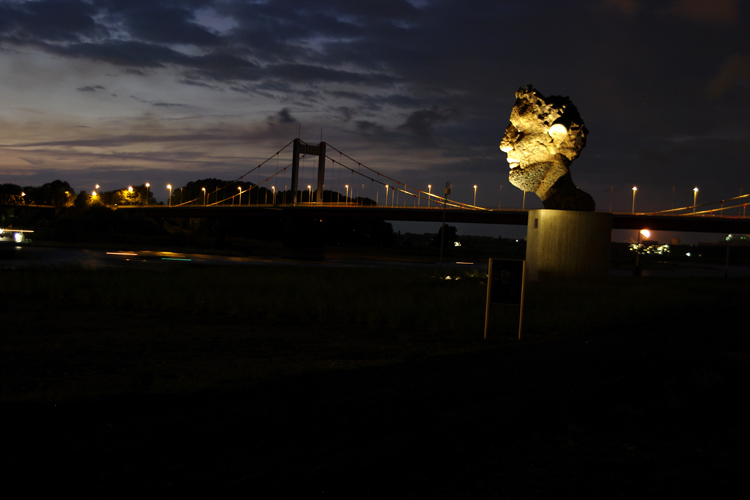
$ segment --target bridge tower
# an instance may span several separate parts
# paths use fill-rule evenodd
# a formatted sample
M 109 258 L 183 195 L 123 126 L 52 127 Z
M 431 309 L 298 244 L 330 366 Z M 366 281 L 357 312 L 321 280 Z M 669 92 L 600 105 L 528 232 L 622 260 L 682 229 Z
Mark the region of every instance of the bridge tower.
M 326 148 L 326 143 L 322 142 L 317 145 L 313 145 L 303 144 L 298 137 L 293 142 L 293 156 L 291 182 L 292 182 L 292 191 L 294 198 L 294 205 L 298 203 L 297 197 L 299 174 L 299 158 L 300 154 L 313 155 L 319 158 L 318 164 L 317 187 L 316 203 L 323 203 L 323 194 Z

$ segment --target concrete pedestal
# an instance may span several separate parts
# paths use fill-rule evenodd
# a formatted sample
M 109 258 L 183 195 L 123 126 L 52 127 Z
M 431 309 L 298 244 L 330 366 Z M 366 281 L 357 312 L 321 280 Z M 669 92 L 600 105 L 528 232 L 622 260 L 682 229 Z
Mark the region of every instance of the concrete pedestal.
M 526 260 L 526 280 L 531 281 L 577 280 L 593 282 L 603 282 L 607 280 L 610 267 L 612 217 L 610 213 L 542 209 L 529 211 L 528 220 Z

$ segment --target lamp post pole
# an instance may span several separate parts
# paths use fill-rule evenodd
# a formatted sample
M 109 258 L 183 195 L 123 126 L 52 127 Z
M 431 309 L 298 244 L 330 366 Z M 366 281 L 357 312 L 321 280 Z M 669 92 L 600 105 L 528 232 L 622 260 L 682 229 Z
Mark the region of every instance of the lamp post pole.
M 632 189 L 633 194 L 632 198 L 632 202 L 631 213 L 634 213 L 634 206 L 637 189 L 637 188 L 635 185 Z
M 474 185 L 473 187 L 474 189 L 474 193 L 473 204 L 476 208 L 476 201 L 477 189 L 477 185 Z
M 693 209 L 693 213 L 695 213 L 696 209 L 697 200 L 697 196 L 698 188 L 696 187 L 695 186 L 693 190 L 694 194 L 694 200 Z
M 171 207 L 172 189 L 172 188 L 171 184 L 168 184 L 167 187 L 169 190 L 169 194 L 168 207 Z
M 149 193 L 150 183 L 147 182 L 145 185 L 146 189 L 146 206 L 148 206 L 149 202 Z
M 447 203 L 448 197 L 451 193 L 452 187 L 449 181 L 447 181 L 445 187 L 445 194 L 443 210 L 443 216 L 441 230 L 440 252 L 439 269 L 440 274 L 442 277 L 443 263 L 443 254 L 445 234 L 445 224 L 447 207 Z

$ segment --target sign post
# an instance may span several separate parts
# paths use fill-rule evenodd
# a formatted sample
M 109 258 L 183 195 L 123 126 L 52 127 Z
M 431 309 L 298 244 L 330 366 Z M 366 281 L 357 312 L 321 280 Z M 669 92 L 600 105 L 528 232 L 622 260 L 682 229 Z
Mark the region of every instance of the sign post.
M 523 309 L 525 274 L 525 260 L 493 259 L 489 259 L 484 334 L 484 339 L 487 339 L 487 333 L 489 317 L 489 308 L 491 303 L 514 304 L 520 304 L 518 337 L 520 341 L 521 336 L 523 316 Z
M 452 186 L 448 180 L 445 186 L 445 193 L 444 204 L 443 217 L 441 229 L 440 252 L 440 258 L 439 265 L 440 273 L 442 276 L 443 260 L 444 238 L 446 213 L 448 197 L 451 193 L 452 189 Z

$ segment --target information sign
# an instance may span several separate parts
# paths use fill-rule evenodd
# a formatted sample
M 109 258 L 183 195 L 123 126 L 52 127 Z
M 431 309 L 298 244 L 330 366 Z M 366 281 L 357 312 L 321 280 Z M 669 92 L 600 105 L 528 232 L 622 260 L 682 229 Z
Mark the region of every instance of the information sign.
M 485 320 L 484 337 L 487 338 L 487 330 L 489 315 L 489 308 L 491 303 L 508 304 L 516 304 L 520 305 L 519 319 L 519 340 L 521 335 L 523 311 L 525 260 L 495 259 L 489 259 Z

